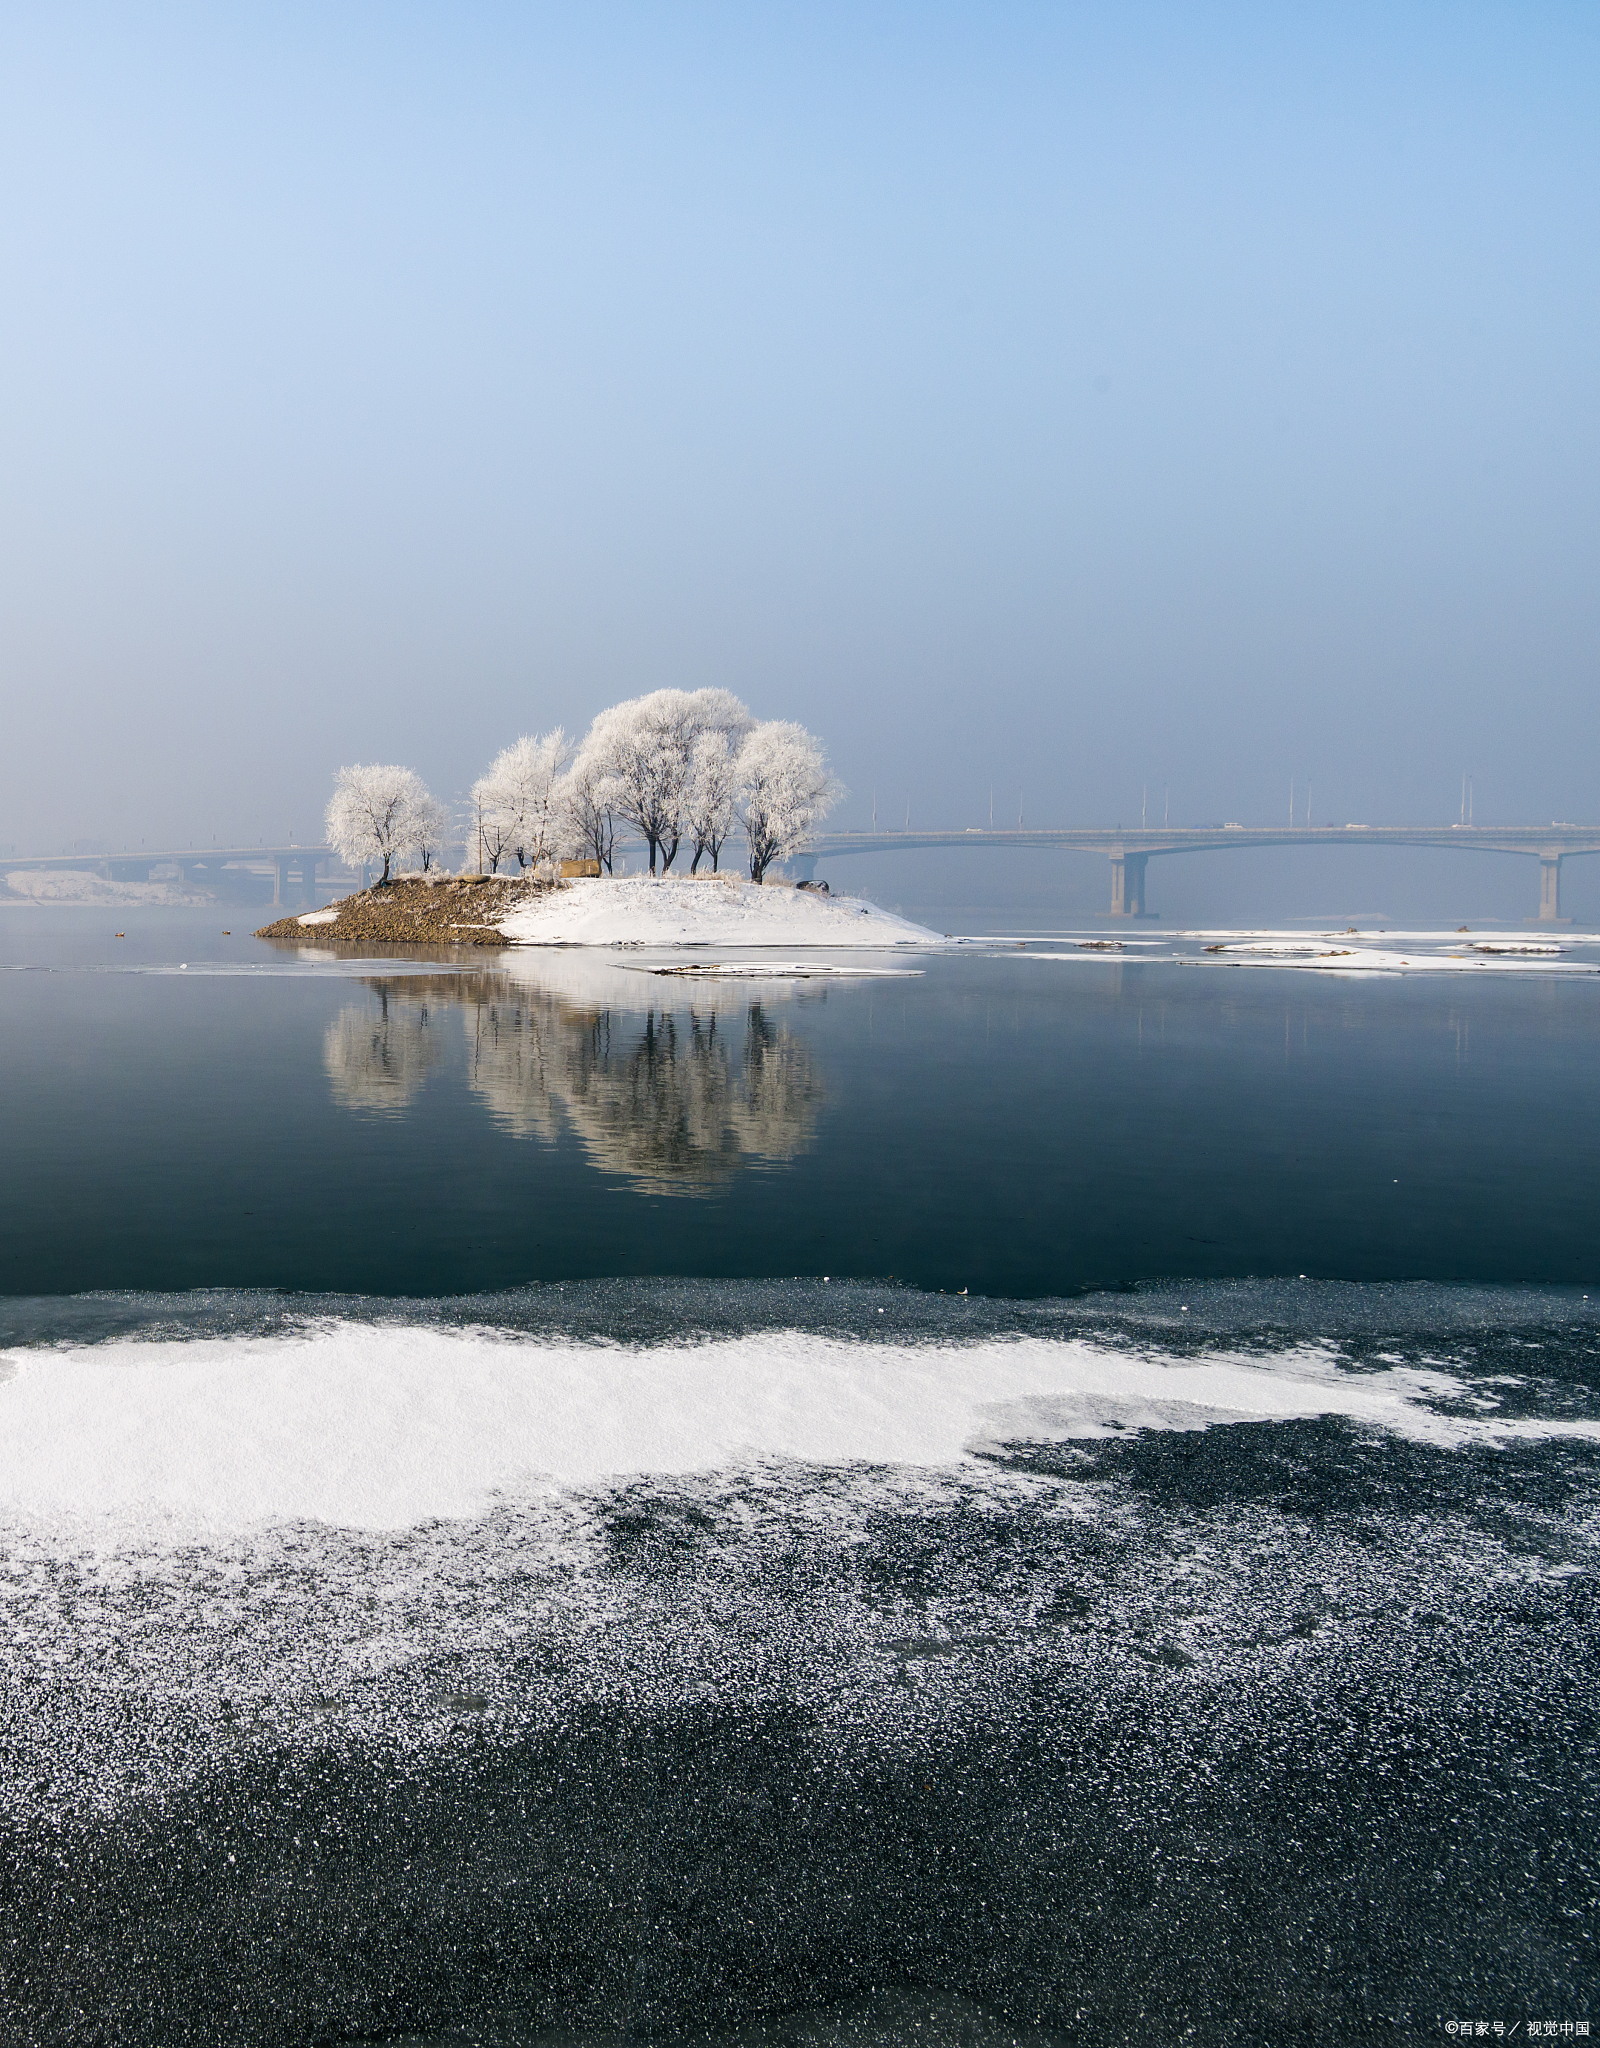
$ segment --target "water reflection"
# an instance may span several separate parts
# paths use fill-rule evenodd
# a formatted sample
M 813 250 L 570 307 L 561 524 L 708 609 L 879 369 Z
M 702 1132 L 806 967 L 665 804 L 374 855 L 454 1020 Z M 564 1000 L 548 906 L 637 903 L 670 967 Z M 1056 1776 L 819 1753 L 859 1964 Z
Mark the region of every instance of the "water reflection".
M 413 1100 L 430 1070 L 438 1063 L 443 1049 L 440 1008 L 424 994 L 420 1000 L 395 1000 L 391 984 L 371 983 L 377 1004 L 345 1007 L 330 1023 L 324 1036 L 324 1061 L 335 1100 L 343 1107 L 389 1115 L 401 1114 Z
M 325 1056 L 336 1099 L 348 1107 L 394 1113 L 404 1109 L 444 1050 L 444 1017 L 458 1011 L 464 1036 L 465 1078 L 495 1124 L 516 1136 L 554 1143 L 564 1130 L 576 1136 L 591 1164 L 647 1193 L 682 1195 L 709 1193 L 752 1165 L 793 1160 L 813 1143 L 823 1094 L 809 1043 L 773 1013 L 789 995 L 697 981 L 692 992 L 611 966 L 543 967 L 537 976 L 520 969 L 474 975 L 379 977 L 365 983 L 373 1001 L 344 1009 L 326 1034 Z

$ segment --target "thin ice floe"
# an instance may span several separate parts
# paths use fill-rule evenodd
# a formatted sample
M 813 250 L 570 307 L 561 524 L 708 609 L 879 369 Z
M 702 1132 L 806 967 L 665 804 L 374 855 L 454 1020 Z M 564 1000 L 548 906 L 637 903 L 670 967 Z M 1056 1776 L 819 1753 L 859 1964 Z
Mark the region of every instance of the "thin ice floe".
M 833 961 L 821 957 L 789 961 L 770 961 L 763 959 L 712 960 L 652 965 L 639 970 L 657 976 L 699 980 L 722 979 L 777 981 L 817 978 L 871 979 L 880 978 L 916 978 L 922 969 Z
M 1093 961 L 1110 957 L 1132 962 L 1306 970 L 1339 975 L 1390 975 L 1422 972 L 1554 974 L 1589 976 L 1600 974 L 1600 942 L 1585 934 L 1562 940 L 1495 936 L 1469 932 L 1345 931 L 1203 930 L 1139 940 L 1110 939 L 1100 933 L 1054 935 L 1045 943 L 1018 941 L 1019 949 L 1034 960 Z
M 1411 1367 L 1351 1373 L 1328 1350 L 1297 1346 L 1275 1356 L 1135 1354 L 1078 1340 L 1023 1339 L 952 1345 L 877 1344 L 790 1332 L 638 1348 L 341 1320 L 282 1337 L 146 1341 L 0 1353 L 0 1498 L 11 1515 L 107 1519 L 188 1540 L 288 1520 L 380 1531 L 482 1513 L 497 1499 L 641 1476 L 683 1475 L 781 1462 L 953 1468 L 997 1443 L 1119 1436 L 1142 1429 L 1196 1429 L 1225 1422 L 1344 1416 L 1356 1425 L 1443 1447 L 1561 1434 L 1600 1437 L 1600 1422 L 1496 1418 L 1492 1395 L 1470 1400 L 1449 1372 Z

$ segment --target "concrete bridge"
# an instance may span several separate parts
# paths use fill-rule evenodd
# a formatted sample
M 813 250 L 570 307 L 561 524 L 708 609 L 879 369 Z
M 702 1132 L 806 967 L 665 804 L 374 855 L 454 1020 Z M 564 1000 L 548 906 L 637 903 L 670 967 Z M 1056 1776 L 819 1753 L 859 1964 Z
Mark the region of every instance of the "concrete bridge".
M 1107 856 L 1111 870 L 1111 915 L 1134 917 L 1146 916 L 1146 865 L 1151 858 L 1175 854 L 1308 845 L 1419 847 L 1522 855 L 1539 861 L 1539 919 L 1560 920 L 1560 873 L 1563 859 L 1600 852 L 1600 828 L 1554 823 L 1548 826 L 1337 826 L 1251 827 L 1237 825 L 1191 828 L 1048 830 L 986 830 L 819 833 L 811 851 L 788 864 L 800 878 L 811 878 L 819 859 L 853 854 L 957 847 L 1023 850 L 1061 849 Z
M 315 894 L 317 868 L 340 865 L 326 845 L 265 847 L 189 848 L 167 851 L 46 855 L 0 858 L 0 872 L 48 869 L 95 873 L 108 880 L 146 881 L 154 867 L 178 868 L 186 882 L 217 882 L 225 866 L 273 875 L 273 904 L 280 905 L 289 899 L 290 874 L 299 875 L 301 899 L 309 903 Z

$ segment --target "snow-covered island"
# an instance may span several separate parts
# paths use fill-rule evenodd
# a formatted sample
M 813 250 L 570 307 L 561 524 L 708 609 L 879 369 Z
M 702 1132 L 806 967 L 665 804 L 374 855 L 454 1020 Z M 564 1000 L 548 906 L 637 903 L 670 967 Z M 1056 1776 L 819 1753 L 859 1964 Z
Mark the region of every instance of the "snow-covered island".
M 645 847 L 650 874 L 668 874 L 681 853 L 690 873 L 718 869 L 735 828 L 744 836 L 749 876 L 756 882 L 807 846 L 811 832 L 845 792 L 828 769 L 821 742 L 792 720 L 757 721 L 739 699 L 723 688 L 657 690 L 601 710 L 576 748 L 560 726 L 540 736 L 524 735 L 503 750 L 471 788 L 471 820 L 453 820 L 412 769 L 400 764 L 348 765 L 338 771 L 325 820 L 330 845 L 354 866 L 380 865 L 385 885 L 406 854 L 415 855 L 424 873 L 436 867 L 460 825 L 466 828 L 456 841 L 481 870 L 528 875 L 564 858 L 591 861 L 611 876 L 621 835 L 630 827 Z
M 512 742 L 472 787 L 470 821 L 453 821 L 412 769 L 398 764 L 350 765 L 339 770 L 325 820 L 331 846 L 355 867 L 382 867 L 378 886 L 333 906 L 272 924 L 257 936 L 384 944 L 851 949 L 935 946 L 938 935 L 866 902 L 776 880 L 785 864 L 808 849 L 815 828 L 843 793 L 816 738 L 791 720 L 758 721 L 732 692 L 660 689 L 601 710 L 576 748 L 561 728 Z M 630 830 L 647 854 L 648 876 L 615 875 L 622 835 Z M 442 854 L 452 844 L 477 865 L 478 873 L 441 874 Z M 744 875 L 720 871 L 736 830 L 745 843 Z M 409 858 L 422 872 L 396 872 Z
M 394 944 L 671 949 L 696 948 L 839 950 L 924 949 L 944 944 L 940 935 L 862 899 L 768 882 L 757 885 L 738 875 L 588 877 L 534 882 L 495 877 L 431 875 L 405 875 L 316 911 L 280 919 L 257 935 L 348 944 Z

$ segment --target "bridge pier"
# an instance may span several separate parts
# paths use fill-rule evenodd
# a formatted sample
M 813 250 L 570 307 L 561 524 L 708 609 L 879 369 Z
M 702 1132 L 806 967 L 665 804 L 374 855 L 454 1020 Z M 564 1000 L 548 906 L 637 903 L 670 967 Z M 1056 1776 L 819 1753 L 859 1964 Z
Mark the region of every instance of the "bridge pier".
M 310 852 L 295 851 L 275 855 L 273 859 L 274 881 L 273 904 L 280 907 L 289 899 L 290 869 L 298 869 L 301 877 L 301 894 L 304 902 L 309 906 L 314 904 L 316 889 L 316 871 L 319 856 Z
M 1145 915 L 1145 873 L 1148 856 L 1144 854 L 1118 854 L 1111 854 L 1111 915 L 1117 916 L 1141 917 Z
M 1553 856 L 1540 855 L 1540 901 L 1538 917 L 1540 921 L 1561 921 L 1560 900 L 1560 872 L 1563 856 L 1558 854 Z

